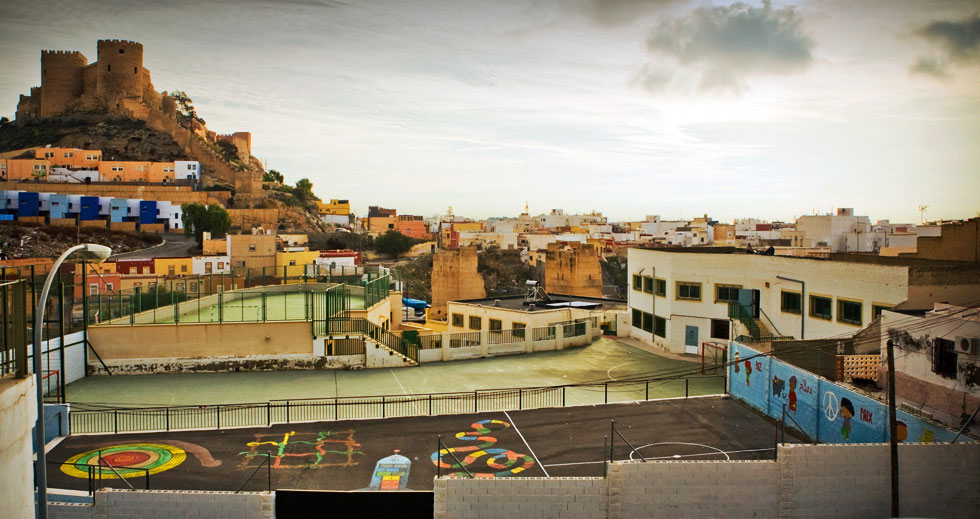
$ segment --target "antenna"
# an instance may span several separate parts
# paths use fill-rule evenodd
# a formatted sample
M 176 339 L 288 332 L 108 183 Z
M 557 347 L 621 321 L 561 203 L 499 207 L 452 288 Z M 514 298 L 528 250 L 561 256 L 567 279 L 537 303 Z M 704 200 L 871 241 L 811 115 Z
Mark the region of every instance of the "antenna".
M 925 222 L 924 215 L 929 206 L 920 204 L 919 206 L 918 204 L 918 210 L 920 213 L 920 222 L 921 224 L 925 224 Z

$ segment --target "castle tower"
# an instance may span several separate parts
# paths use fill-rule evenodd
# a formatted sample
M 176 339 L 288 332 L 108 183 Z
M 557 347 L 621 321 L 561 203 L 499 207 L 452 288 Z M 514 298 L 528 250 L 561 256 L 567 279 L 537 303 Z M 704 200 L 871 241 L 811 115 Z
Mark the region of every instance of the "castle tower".
M 122 40 L 99 40 L 97 44 L 97 68 L 96 93 L 100 95 L 131 97 L 141 97 L 144 83 L 143 54 L 143 47 L 140 43 Z
M 433 257 L 433 268 L 431 276 L 431 289 L 432 301 L 429 315 L 435 319 L 446 319 L 447 302 L 466 299 L 482 298 L 486 296 L 484 281 L 477 269 L 478 263 L 477 251 L 475 247 L 463 247 L 456 250 L 438 250 Z
M 83 70 L 87 65 L 87 59 L 78 51 L 42 51 L 41 60 L 40 117 L 46 117 L 62 113 L 72 104 L 77 102 L 83 91 L 83 82 L 82 78 Z
M 602 297 L 602 275 L 598 256 L 595 248 L 592 244 L 573 242 L 557 242 L 548 244 L 546 252 L 545 273 L 545 287 L 550 293 L 588 297 Z

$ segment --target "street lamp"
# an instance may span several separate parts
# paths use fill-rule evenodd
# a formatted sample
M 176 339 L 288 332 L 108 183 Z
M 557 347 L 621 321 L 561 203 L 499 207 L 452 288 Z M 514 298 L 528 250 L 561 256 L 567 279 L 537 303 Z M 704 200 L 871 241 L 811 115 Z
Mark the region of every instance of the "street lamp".
M 35 476 L 38 503 L 37 514 L 38 519 L 47 519 L 46 475 L 46 463 L 43 398 L 41 350 L 42 328 L 46 303 L 52 283 L 62 263 L 73 253 L 79 251 L 84 251 L 87 256 L 97 263 L 105 261 L 111 255 L 111 248 L 96 244 L 83 244 L 69 248 L 54 262 L 45 281 L 35 312 L 33 350 L 33 370 L 37 378 L 36 383 L 37 417 L 35 425 L 35 438 L 37 457 Z

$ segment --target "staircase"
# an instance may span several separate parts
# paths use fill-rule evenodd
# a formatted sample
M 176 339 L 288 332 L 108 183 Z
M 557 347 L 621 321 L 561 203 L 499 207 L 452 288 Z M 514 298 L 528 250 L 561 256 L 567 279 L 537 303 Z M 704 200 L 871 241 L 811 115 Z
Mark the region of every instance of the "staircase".
M 405 343 L 401 337 L 387 330 L 364 318 L 333 318 L 326 321 L 326 332 L 328 336 L 351 335 L 359 335 L 367 343 L 373 343 L 387 350 L 390 354 L 402 357 L 405 363 L 412 367 L 420 365 L 418 358 L 418 345 Z

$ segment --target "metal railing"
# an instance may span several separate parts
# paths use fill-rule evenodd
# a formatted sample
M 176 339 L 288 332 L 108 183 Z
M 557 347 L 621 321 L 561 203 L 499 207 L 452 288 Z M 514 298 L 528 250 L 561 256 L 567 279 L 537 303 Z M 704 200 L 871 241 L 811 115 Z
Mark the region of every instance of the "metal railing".
M 546 327 L 540 327 L 532 329 L 532 341 L 554 340 L 556 337 L 556 326 L 548 326 Z
M 419 363 L 418 356 L 419 347 L 414 344 L 405 343 L 400 336 L 382 328 L 367 319 L 361 318 L 343 319 L 337 318 L 324 321 L 326 335 L 360 335 L 377 343 L 392 351 L 396 352 L 417 364 Z
M 761 332 L 759 327 L 755 320 L 751 307 L 735 302 L 728 302 L 728 312 L 729 318 L 738 319 L 746 328 L 748 330 L 751 337 L 756 338 L 760 336 Z
M 698 381 L 710 389 L 700 394 L 719 394 L 724 392 L 724 376 L 693 376 L 540 387 L 474 390 L 467 392 L 277 400 L 260 403 L 190 406 L 135 408 L 117 407 L 111 408 L 75 403 L 69 412 L 71 434 L 163 431 L 270 426 L 274 424 L 360 419 L 430 416 L 559 407 L 567 407 L 570 395 L 576 400 L 571 404 L 650 400 L 651 388 L 662 397 L 666 394 L 673 396 L 691 396 L 690 381 Z M 664 391 L 669 383 L 676 389 Z M 683 381 L 683 393 L 679 387 Z

